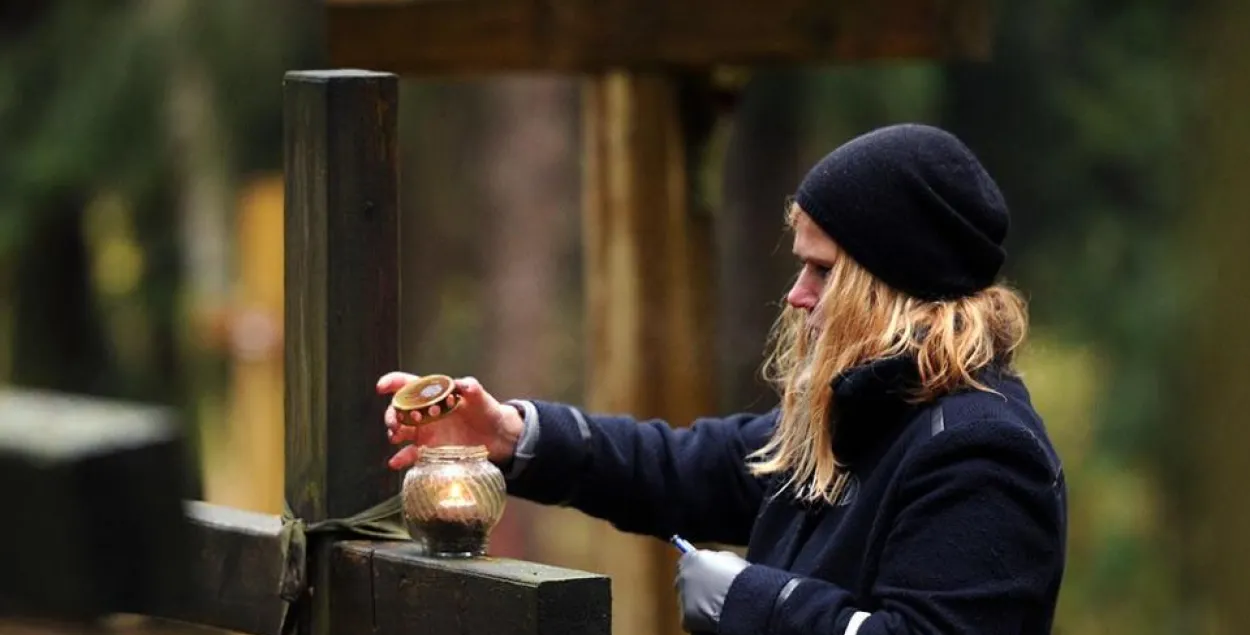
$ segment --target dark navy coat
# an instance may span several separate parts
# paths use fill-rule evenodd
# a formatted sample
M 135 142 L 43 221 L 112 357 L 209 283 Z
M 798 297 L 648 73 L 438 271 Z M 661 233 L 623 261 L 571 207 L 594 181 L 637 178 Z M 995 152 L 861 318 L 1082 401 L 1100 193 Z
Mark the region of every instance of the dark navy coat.
M 732 583 L 722 611 L 720 632 L 728 635 L 1049 634 L 1065 561 L 1066 495 L 1062 466 L 1020 379 L 1006 372 L 984 371 L 979 377 L 999 394 L 967 389 L 926 404 L 907 404 L 901 391 L 915 376 L 915 365 L 904 357 L 868 363 L 835 381 L 835 403 L 840 412 L 834 451 L 848 467 L 851 483 L 835 505 L 799 503 L 777 488 L 781 479 L 753 477 L 746 468 L 745 455 L 764 444 L 777 420 L 777 412 L 702 419 L 685 429 L 623 416 L 592 415 L 565 404 L 534 401 L 528 419 L 538 421 L 533 452 L 509 478 L 510 494 L 542 503 L 567 505 L 610 522 L 620 530 L 665 538 L 677 533 L 692 541 L 745 545 L 750 566 Z

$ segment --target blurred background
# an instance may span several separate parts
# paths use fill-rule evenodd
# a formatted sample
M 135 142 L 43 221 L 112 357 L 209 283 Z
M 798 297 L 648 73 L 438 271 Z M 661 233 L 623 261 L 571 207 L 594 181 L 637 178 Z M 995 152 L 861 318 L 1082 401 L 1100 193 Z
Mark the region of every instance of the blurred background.
M 1245 328 L 1250 288 L 1247 252 L 1250 124 L 1250 4 L 1234 2 L 1015 0 L 1001 3 L 991 60 L 984 62 L 900 62 L 756 70 L 744 79 L 730 119 L 712 134 L 715 159 L 699 178 L 715 221 L 716 395 L 722 410 L 767 408 L 770 396 L 757 377 L 764 337 L 794 270 L 782 224 L 782 202 L 810 164 L 843 140 L 877 125 L 912 119 L 942 125 L 967 140 L 998 179 L 1014 211 L 1008 275 L 1031 299 L 1034 325 L 1023 365 L 1037 402 L 1066 461 L 1071 497 L 1070 557 L 1056 631 L 1067 635 L 1250 633 L 1250 506 L 1239 488 L 1250 451 Z M 165 403 L 184 413 L 200 462 L 196 485 L 205 500 L 277 514 L 282 496 L 282 73 L 325 66 L 321 6 L 306 0 L 118 0 L 110 2 L 0 2 L 0 382 Z M 402 360 L 410 371 L 476 375 L 495 394 L 581 402 L 585 373 L 581 233 L 581 93 L 577 76 L 521 75 L 402 81 L 400 112 L 403 245 L 404 287 Z M 573 565 L 594 546 L 571 529 L 569 514 L 513 502 L 494 540 L 495 554 Z

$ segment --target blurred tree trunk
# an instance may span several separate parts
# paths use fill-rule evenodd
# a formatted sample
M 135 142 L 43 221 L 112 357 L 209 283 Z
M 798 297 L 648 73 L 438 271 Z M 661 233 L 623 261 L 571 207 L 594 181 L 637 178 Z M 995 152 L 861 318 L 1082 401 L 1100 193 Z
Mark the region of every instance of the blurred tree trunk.
M 1250 338 L 1246 337 L 1245 320 L 1250 311 L 1250 260 L 1246 256 L 1246 243 L 1250 233 L 1250 217 L 1245 214 L 1250 195 L 1250 181 L 1244 174 L 1250 159 L 1250 54 L 1243 40 L 1250 27 L 1250 4 L 1238 1 L 1213 2 L 1195 31 L 1203 38 L 1200 133 L 1193 148 L 1192 176 L 1193 209 L 1178 212 L 1191 218 L 1186 236 L 1187 255 L 1198 260 L 1189 281 L 1198 291 L 1193 300 L 1192 356 L 1176 374 L 1185 390 L 1178 402 L 1188 405 L 1172 423 L 1179 428 L 1175 437 L 1193 442 L 1192 453 L 1178 479 L 1188 501 L 1177 515 L 1189 524 L 1185 544 L 1195 546 L 1189 576 L 1210 598 L 1217 627 L 1203 632 L 1243 633 L 1250 629 L 1250 603 L 1246 602 L 1250 581 L 1250 550 L 1245 542 L 1250 534 L 1250 509 L 1244 492 L 1247 450 L 1250 446 L 1250 429 L 1245 416 L 1250 410 Z
M 3 213 L 28 217 L 27 239 L 0 260 L 5 270 L 0 276 L 0 327 L 6 350 L 0 353 L 0 380 L 27 386 L 109 396 L 114 387 L 109 367 L 107 339 L 93 297 L 90 274 L 90 253 L 84 233 L 83 218 L 87 194 L 74 186 L 34 196 L 27 208 L 7 209 Z M 45 26 L 58 2 L 0 2 L 0 46 L 20 45 L 19 39 Z M 44 61 L 38 56 L 26 56 L 25 65 L 12 69 L 18 74 L 31 71 Z M 26 112 L 16 106 L 6 112 L 19 118 Z
M 178 217 L 181 234 L 178 248 L 183 257 L 183 283 L 175 309 L 182 327 L 179 337 L 184 397 L 192 419 L 204 425 L 223 421 L 228 310 L 231 299 L 231 211 L 234 201 L 230 160 L 223 143 L 227 129 L 216 109 L 217 99 L 208 63 L 195 47 L 178 44 L 192 29 L 198 4 L 189 0 L 148 0 L 158 29 L 170 39 L 169 90 L 166 104 L 165 121 L 172 150 L 169 155 L 179 159 L 174 169 L 179 188 Z
M 487 256 L 487 296 L 483 299 L 487 316 L 485 335 L 490 384 L 499 395 L 543 395 L 555 388 L 545 379 L 552 357 L 549 343 L 558 293 L 559 271 L 577 213 L 579 179 L 576 134 L 576 83 L 557 77 L 518 77 L 494 80 L 482 92 L 486 122 L 482 145 L 482 190 L 486 195 L 485 249 Z
M 443 373 L 452 375 L 478 372 L 482 342 L 476 294 L 483 274 L 483 197 L 474 174 L 482 168 L 476 163 L 483 132 L 478 111 L 475 83 L 408 80 L 401 83 L 399 132 L 401 136 L 401 316 L 401 361 L 405 369 L 418 374 Z
M 446 137 L 449 126 L 437 116 L 438 106 L 449 99 L 447 92 L 418 81 L 401 79 L 399 124 L 400 150 L 401 277 L 401 314 L 403 318 L 400 336 L 401 362 L 405 370 L 420 374 L 432 361 L 429 354 L 431 331 L 437 323 L 438 277 L 429 275 L 451 251 L 456 236 L 444 228 L 443 216 L 433 212 L 440 207 L 439 197 L 450 199 L 443 192 L 453 180 L 449 175 L 449 161 L 435 161 L 440 154 L 445 158 L 452 150 L 452 144 Z M 422 236 L 446 236 L 444 241 L 424 241 Z
M 83 233 L 83 199 L 68 193 L 42 206 L 25 243 L 18 251 L 12 282 L 15 300 L 13 327 L 12 382 L 19 385 L 107 396 L 113 393 L 113 377 L 109 370 L 108 350 L 91 286 L 89 253 Z
M 800 132 L 803 126 L 804 84 L 800 74 L 784 72 L 758 73 L 748 85 L 738 106 L 726 154 L 723 175 L 723 199 L 717 231 L 719 299 L 718 350 L 721 375 L 720 404 L 724 411 L 767 409 L 775 403 L 776 396 L 759 378 L 767 334 L 776 318 L 790 277 L 795 272 L 783 215 L 785 197 L 792 193 L 803 173 Z
M 486 219 L 481 225 L 486 272 L 480 304 L 485 321 L 481 380 L 500 399 L 523 396 L 551 397 L 556 387 L 551 380 L 556 352 L 553 347 L 562 278 L 560 268 L 577 214 L 579 179 L 576 133 L 577 84 L 557 76 L 496 78 L 483 86 L 479 95 L 483 124 L 480 151 L 479 191 L 483 193 Z M 532 545 L 526 528 L 537 511 L 534 505 L 514 499 L 494 535 L 494 553 L 519 558 L 530 557 L 542 545 Z
M 8 39 L 20 37 L 29 31 L 32 25 L 45 16 L 50 8 L 55 4 L 55 0 L 0 0 L 0 43 Z

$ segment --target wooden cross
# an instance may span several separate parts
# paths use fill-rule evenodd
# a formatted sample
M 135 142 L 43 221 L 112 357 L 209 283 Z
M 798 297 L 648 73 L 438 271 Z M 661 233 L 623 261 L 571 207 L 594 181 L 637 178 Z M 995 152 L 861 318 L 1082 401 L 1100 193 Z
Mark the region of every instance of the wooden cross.
M 407 0 L 327 0 L 326 32 L 331 66 L 382 70 L 416 78 L 487 75 L 516 72 L 559 72 L 583 78 L 583 245 L 588 379 L 584 405 L 591 409 L 663 418 L 679 426 L 715 411 L 714 381 L 713 211 L 702 206 L 696 183 L 706 161 L 706 143 L 722 111 L 714 70 L 725 67 L 753 68 L 927 58 L 981 59 L 990 55 L 991 0 Z M 625 635 L 679 633 L 672 583 L 675 556 L 666 545 L 625 537 L 603 523 L 586 518 L 581 526 L 564 522 L 565 531 L 587 534 L 580 542 L 597 545 L 594 552 L 562 564 L 612 575 L 615 631 Z
M 0 615 L 85 620 L 117 612 L 140 613 L 260 635 L 288 632 L 324 634 L 607 635 L 610 625 L 609 584 L 605 577 L 565 569 L 502 559 L 446 560 L 422 557 L 410 541 L 343 540 L 341 536 L 311 534 L 302 553 L 279 517 L 192 501 L 181 506 L 184 449 L 167 412 L 57 395 L 17 393 L 0 395 L 0 499 L 9 511 L 0 526 Z M 295 517 L 306 523 L 350 517 L 399 493 L 400 479 L 384 465 L 391 451 L 380 424 L 386 401 L 372 389 L 377 376 L 398 367 L 398 218 L 396 147 L 397 77 L 383 72 L 290 72 L 285 79 L 286 261 L 285 318 L 286 322 L 285 495 Z

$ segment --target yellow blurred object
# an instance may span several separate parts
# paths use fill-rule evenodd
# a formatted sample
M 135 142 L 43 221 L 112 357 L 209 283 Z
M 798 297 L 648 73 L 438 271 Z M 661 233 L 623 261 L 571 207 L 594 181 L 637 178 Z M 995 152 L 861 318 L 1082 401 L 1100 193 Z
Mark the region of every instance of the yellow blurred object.
M 237 218 L 238 276 L 234 285 L 231 310 L 222 318 L 222 334 L 233 359 L 226 417 L 219 433 L 205 437 L 205 498 L 210 502 L 274 514 L 282 513 L 284 466 L 283 285 L 283 215 L 284 185 L 281 174 L 268 174 L 250 183 L 242 190 Z
M 1058 451 L 1068 464 L 1083 463 L 1089 455 L 1093 444 L 1092 423 L 1095 418 L 1098 397 L 1105 394 L 1106 387 L 1102 378 L 1107 376 L 1103 362 L 1090 347 L 1057 339 L 1035 328 L 1020 358 L 1019 366 L 1027 381 L 1035 406 L 1044 419 Z
M 142 277 L 144 266 L 144 254 L 137 240 L 133 219 L 134 209 L 127 200 L 117 193 L 107 192 L 94 198 L 84 211 L 84 231 L 93 248 L 92 276 L 97 290 L 109 297 L 125 296 L 136 290 Z

